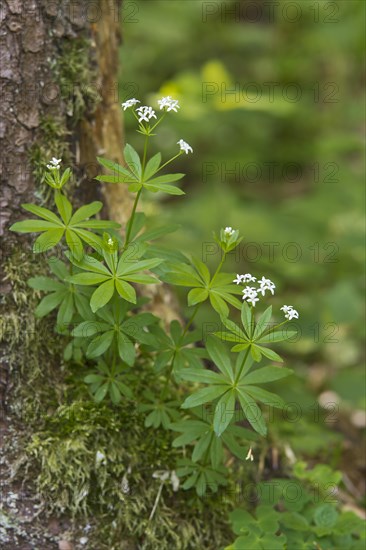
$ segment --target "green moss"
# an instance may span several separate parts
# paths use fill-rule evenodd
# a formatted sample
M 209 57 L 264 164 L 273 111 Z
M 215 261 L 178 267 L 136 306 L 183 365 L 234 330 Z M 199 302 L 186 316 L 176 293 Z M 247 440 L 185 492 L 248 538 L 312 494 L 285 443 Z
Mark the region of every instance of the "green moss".
M 91 41 L 85 38 L 78 38 L 71 40 L 66 40 L 62 41 L 59 54 L 52 66 L 56 82 L 58 83 L 62 100 L 65 102 L 66 109 L 66 113 L 71 120 L 74 127 L 77 124 L 85 113 L 85 112 L 92 113 L 100 99 L 101 99 L 96 86 L 96 73 L 90 61 Z
M 199 548 L 216 549 L 228 540 L 227 513 L 232 506 L 229 499 L 224 503 L 220 496 L 211 496 L 201 501 L 192 491 L 173 492 L 169 483 L 164 485 L 154 517 L 148 520 L 159 493 L 160 480 L 152 477 L 155 470 L 173 470 L 180 453 L 171 447 L 172 434 L 164 430 L 147 430 L 144 426 L 144 417 L 132 402 L 126 402 L 117 407 L 98 405 L 84 399 L 80 399 L 69 405 L 62 405 L 47 418 L 43 430 L 33 435 L 25 453 L 37 467 L 39 473 L 35 483 L 50 512 L 68 513 L 75 517 L 92 517 L 97 525 L 90 543 L 96 545 L 89 548 L 111 550 L 125 548 L 167 549 L 174 548 Z

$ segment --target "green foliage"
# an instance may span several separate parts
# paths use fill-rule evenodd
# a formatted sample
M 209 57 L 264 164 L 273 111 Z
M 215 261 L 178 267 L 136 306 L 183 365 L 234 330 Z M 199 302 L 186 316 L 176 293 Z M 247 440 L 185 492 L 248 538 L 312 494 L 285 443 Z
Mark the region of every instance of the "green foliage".
M 293 470 L 294 479 L 273 479 L 268 482 L 262 482 L 256 487 L 261 498 L 260 503 L 256 509 L 254 515 L 243 509 L 236 509 L 230 516 L 234 532 L 238 537 L 232 545 L 228 546 L 227 550 L 249 548 L 256 550 L 271 548 L 281 550 L 303 549 L 310 550 L 314 548 L 325 549 L 344 548 L 348 550 L 357 550 L 364 547 L 366 535 L 364 522 L 353 513 L 348 511 L 341 511 L 335 497 L 342 474 L 331 470 L 330 466 L 319 464 L 312 470 L 306 470 L 306 463 L 297 463 Z
M 181 479 L 183 490 L 195 488 L 197 495 L 203 496 L 207 490 L 214 492 L 228 483 L 226 458 L 231 454 L 241 459 L 253 459 L 252 449 L 245 446 L 257 440 L 254 431 L 265 437 L 267 430 L 264 417 L 258 403 L 281 408 L 284 403 L 279 396 L 262 388 L 262 384 L 282 379 L 293 371 L 282 367 L 270 366 L 254 369 L 253 364 L 264 357 L 274 361 L 281 361 L 280 356 L 264 344 L 285 339 L 279 323 L 269 330 L 273 307 L 267 308 L 256 320 L 254 313 L 257 296 L 275 288 L 274 284 L 263 277 L 257 289 L 247 287 L 242 291 L 238 283 L 257 279 L 249 274 L 240 276 L 234 281 L 233 274 L 221 272 L 228 253 L 234 250 L 241 241 L 239 231 L 226 226 L 216 239 L 222 253 L 214 274 L 198 257 L 187 259 L 183 254 L 164 252 L 149 243 L 176 228 L 171 226 L 146 229 L 146 216 L 135 212 L 142 193 L 148 191 L 179 195 L 183 192 L 171 184 L 182 178 L 183 174 L 155 175 L 181 155 L 193 152 L 189 144 L 179 140 L 179 152 L 163 164 L 161 154 L 155 154 L 148 160 L 148 146 L 156 128 L 168 112 L 179 108 L 178 102 L 169 97 L 158 102 L 163 112 L 158 119 L 151 107 L 139 107 L 132 111 L 139 124 L 138 131 L 146 139 L 141 157 L 132 146 L 126 145 L 124 152 L 126 168 L 105 159 L 99 159 L 102 166 L 115 174 L 97 176 L 96 180 L 124 185 L 137 195 L 122 237 L 118 232 L 119 223 L 92 218 L 102 209 L 102 203 L 95 202 L 82 206 L 74 212 L 64 190 L 72 175 L 69 168 L 61 172 L 61 160 L 53 157 L 47 166 L 45 181 L 54 192 L 54 202 L 57 213 L 38 205 L 26 204 L 22 208 L 39 218 L 16 222 L 10 229 L 21 233 L 41 233 L 34 243 L 33 251 L 39 253 L 58 247 L 69 263 L 50 257 L 49 266 L 54 277 L 33 277 L 27 283 L 38 292 L 46 292 L 35 312 L 38 317 L 43 317 L 57 310 L 56 330 L 69 339 L 64 351 L 64 360 L 82 370 L 86 366 L 77 383 L 83 381 L 95 403 L 110 402 L 112 406 L 128 406 L 137 400 L 137 410 L 145 416 L 144 427 L 156 430 L 177 431 L 183 434 L 173 441 L 173 449 L 183 447 L 176 474 Z M 158 278 L 174 285 L 191 287 L 187 304 L 194 309 L 187 323 L 171 322 L 169 332 L 159 323 L 159 319 L 141 308 L 147 302 L 137 298 L 136 285 L 146 285 L 159 282 Z M 190 328 L 200 308 L 207 299 L 227 330 L 210 337 L 202 344 L 203 334 Z M 157 378 L 158 388 L 154 391 L 142 384 L 136 366 L 142 356 L 145 360 L 144 371 Z M 243 330 L 230 320 L 230 307 L 241 312 Z M 236 343 L 231 352 L 217 338 Z M 128 110 L 138 102 L 132 98 L 122 105 Z M 193 446 L 191 457 L 187 458 L 185 446 Z M 212 419 L 206 417 L 208 403 L 212 408 Z M 253 428 L 254 432 L 238 424 L 244 421 Z M 231 353 L 239 352 L 233 367 Z M 197 383 L 207 386 L 197 390 Z M 78 445 L 73 443 L 74 451 L 78 453 Z M 237 298 L 241 293 L 244 303 Z

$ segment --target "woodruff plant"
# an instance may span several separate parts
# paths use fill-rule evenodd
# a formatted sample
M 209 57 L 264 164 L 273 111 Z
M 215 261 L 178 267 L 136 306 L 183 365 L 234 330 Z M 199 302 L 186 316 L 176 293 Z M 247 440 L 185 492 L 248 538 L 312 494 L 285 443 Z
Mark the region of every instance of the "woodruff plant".
M 145 214 L 136 211 L 142 193 L 185 194 L 176 183 L 184 177 L 181 173 L 163 173 L 164 168 L 181 155 L 193 153 L 192 147 L 183 140 L 178 140 L 179 152 L 164 162 L 159 152 L 148 159 L 148 148 L 155 131 L 169 112 L 178 112 L 179 102 L 168 96 L 158 101 L 159 114 L 150 106 L 138 106 L 138 99 L 131 99 L 122 104 L 124 110 L 130 110 L 138 123 L 138 132 L 145 137 L 142 157 L 128 143 L 124 149 L 125 167 L 104 158 L 98 158 L 99 164 L 110 173 L 97 176 L 97 181 L 126 185 L 135 198 L 130 217 L 123 231 L 117 222 L 94 219 L 103 206 L 98 200 L 74 210 L 64 190 L 72 175 L 69 168 L 62 172 L 60 159 L 53 158 L 47 166 L 45 180 L 54 191 L 55 212 L 41 206 L 24 203 L 23 208 L 38 218 L 16 222 L 10 230 L 25 233 L 39 233 L 32 250 L 38 254 L 61 246 L 64 261 L 52 256 L 48 260 L 53 277 L 34 277 L 28 281 L 31 287 L 46 294 L 36 309 L 36 315 L 42 317 L 57 309 L 56 329 L 71 339 L 64 352 L 64 359 L 89 368 L 85 381 L 96 403 L 108 398 L 115 406 L 123 399 L 138 400 L 139 411 L 146 414 L 145 427 L 168 429 L 179 433 L 173 442 L 173 447 L 183 447 L 184 458 L 175 469 L 184 489 L 195 487 L 198 495 L 204 495 L 208 487 L 215 492 L 219 485 L 226 485 L 226 460 L 228 452 L 241 459 L 253 460 L 252 443 L 266 435 L 266 425 L 258 401 L 274 407 L 284 406 L 281 398 L 261 386 L 291 374 L 289 369 L 277 366 L 254 367 L 263 357 L 277 363 L 283 359 L 267 345 L 290 338 L 295 332 L 284 331 L 283 324 L 299 316 L 292 306 L 283 306 L 285 321 L 273 326 L 271 305 L 259 316 L 255 315 L 259 299 L 274 293 L 275 285 L 263 276 L 259 281 L 251 274 L 233 276 L 222 271 L 226 256 L 240 244 L 239 231 L 226 226 L 215 238 L 223 254 L 213 274 L 201 260 L 173 251 L 165 252 L 151 243 L 177 227 L 173 226 L 147 228 Z M 185 325 L 175 320 L 167 330 L 156 316 L 141 309 L 147 298 L 137 297 L 135 285 L 156 284 L 159 280 L 174 285 L 189 287 L 188 304 L 194 311 Z M 207 300 L 221 319 L 223 330 L 213 333 L 203 344 L 201 332 L 191 329 L 197 312 Z M 159 394 L 146 389 L 142 396 L 136 394 L 137 383 L 134 368 L 138 356 L 145 360 L 146 369 L 154 368 L 160 385 Z M 181 403 L 178 398 L 188 387 L 190 381 L 196 390 Z M 240 310 L 241 326 L 229 319 L 232 310 Z M 233 346 L 229 352 L 227 342 Z

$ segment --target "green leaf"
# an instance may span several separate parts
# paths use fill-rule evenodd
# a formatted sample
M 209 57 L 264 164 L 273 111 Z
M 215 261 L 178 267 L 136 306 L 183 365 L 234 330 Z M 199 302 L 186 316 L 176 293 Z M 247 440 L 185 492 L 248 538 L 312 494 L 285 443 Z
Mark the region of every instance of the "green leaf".
M 62 238 L 64 233 L 64 227 L 59 229 L 53 229 L 49 230 L 38 236 L 33 245 L 33 252 L 38 254 L 39 253 L 43 253 L 52 248 L 58 244 Z
M 260 337 L 257 341 L 259 343 L 273 343 L 283 341 L 289 339 L 298 334 L 297 331 L 292 331 L 282 330 L 280 331 L 275 331 Z
M 84 251 L 83 247 L 82 242 L 76 233 L 67 229 L 66 230 L 65 235 L 67 244 L 71 252 L 77 259 L 81 259 L 83 256 Z
M 138 179 L 141 179 L 141 175 L 142 171 L 141 162 L 138 154 L 132 146 L 128 144 L 127 143 L 124 149 L 124 157 L 128 165 L 132 172 L 136 175 Z
M 182 173 L 176 173 L 174 174 L 168 174 L 160 176 L 156 178 L 152 179 L 148 182 L 148 185 L 159 186 L 162 184 L 165 184 L 161 186 L 164 188 L 166 184 L 177 181 L 181 179 L 186 175 Z
M 215 372 L 204 369 L 186 368 L 180 373 L 180 377 L 184 380 L 209 384 L 226 384 L 225 379 L 219 374 Z
M 251 338 L 252 331 L 253 325 L 251 308 L 249 306 L 246 301 L 243 301 L 242 307 L 241 310 L 241 318 L 243 326 L 249 338 Z
M 71 218 L 72 210 L 72 206 L 68 199 L 61 193 L 57 190 L 55 192 L 55 202 L 60 215 L 62 219 L 65 224 L 68 224 Z
M 51 211 L 49 209 L 31 204 L 22 204 L 22 208 L 38 216 L 43 219 L 53 223 L 59 226 L 62 226 L 62 224 L 58 217 Z
M 218 386 L 215 386 L 201 389 L 196 392 L 192 395 L 186 398 L 186 399 L 180 408 L 192 408 L 214 400 L 215 399 L 220 396 L 230 388 L 226 385 L 222 385 Z
M 22 233 L 41 232 L 50 230 L 55 229 L 59 229 L 59 224 L 52 222 L 45 221 L 41 220 L 35 220 L 30 219 L 14 223 L 10 228 L 11 231 Z
M 234 415 L 235 411 L 235 391 L 231 390 L 226 393 L 221 397 L 216 406 L 215 411 L 213 424 L 215 433 L 219 436 L 223 433 L 229 424 Z
M 87 272 L 89 273 L 79 273 L 69 277 L 68 281 L 75 284 L 84 285 L 94 285 L 102 283 L 108 280 L 111 276 L 104 275 L 97 273 L 93 273 Z
M 188 306 L 191 306 L 204 301 L 206 300 L 208 296 L 208 292 L 206 289 L 198 288 L 193 288 L 188 294 Z
M 257 370 L 248 374 L 244 377 L 243 381 L 246 385 L 250 384 L 265 383 L 270 382 L 281 379 L 288 376 L 294 372 L 292 370 L 284 367 L 273 367 L 269 366 Z
M 46 277 L 41 276 L 39 277 L 30 278 L 27 282 L 30 287 L 37 290 L 48 291 L 53 291 L 64 290 L 64 285 L 56 280 Z
M 268 324 L 272 316 L 272 306 L 269 306 L 263 313 L 259 318 L 256 324 L 255 329 L 253 335 L 253 340 L 254 340 L 258 339 L 263 332 L 268 329 Z
M 109 280 L 100 285 L 94 292 L 91 298 L 90 303 L 91 310 L 95 313 L 99 309 L 108 303 L 112 297 L 114 293 L 114 280 Z M 89 274 L 90 276 L 94 274 Z
M 98 389 L 94 395 L 94 398 L 96 402 L 101 402 L 105 397 L 108 391 L 109 385 L 108 383 L 105 383 Z
M 159 167 L 161 162 L 161 154 L 160 152 L 156 154 L 151 158 L 150 158 L 146 165 L 144 173 L 144 181 L 148 180 L 155 174 Z
M 115 283 L 118 294 L 123 298 L 128 301 L 134 303 L 136 303 L 136 293 L 134 288 L 128 283 L 127 282 L 116 279 Z
M 277 362 L 283 362 L 283 360 L 277 353 L 270 349 L 266 348 L 262 346 L 257 346 L 262 354 L 271 360 Z
M 239 387 L 237 393 L 241 406 L 245 415 L 249 422 L 252 426 L 260 435 L 265 436 L 267 432 L 267 429 L 260 409 L 253 399 L 248 395 L 246 395 Z
M 255 399 L 267 405 L 278 408 L 282 409 L 285 405 L 285 403 L 281 397 L 273 393 L 263 389 L 256 386 L 246 385 L 245 388 L 245 392 L 250 395 Z
M 201 459 L 204 454 L 207 450 L 210 444 L 212 437 L 212 433 L 209 432 L 204 435 L 199 440 L 196 444 L 193 451 L 192 456 L 192 462 L 196 462 Z
M 56 308 L 62 301 L 64 297 L 64 292 L 55 292 L 44 297 L 38 305 L 35 310 L 35 315 L 38 317 L 42 317 L 46 315 Z
M 134 177 L 127 169 L 119 164 L 109 160 L 101 157 L 97 157 L 98 162 L 105 168 L 123 175 L 125 176 Z
M 229 380 L 234 381 L 233 370 L 230 361 L 230 357 L 226 349 L 222 343 L 218 341 L 213 338 L 209 337 L 206 343 L 206 348 L 211 358 L 215 364 L 220 370 Z
M 213 308 L 220 316 L 221 317 L 227 317 L 229 314 L 229 309 L 226 303 L 225 302 L 218 294 L 211 290 L 210 295 L 209 293 L 210 302 Z
M 136 354 L 134 345 L 128 337 L 124 334 L 118 333 L 118 349 L 120 358 L 130 366 L 134 365 Z
M 161 191 L 171 195 L 183 195 L 186 193 L 183 191 L 179 188 L 171 185 L 165 184 L 158 184 L 156 183 L 152 186 L 150 182 L 155 181 L 151 179 L 149 183 L 144 184 L 144 187 L 148 190 L 152 192 L 156 192 Z
M 103 207 L 103 203 L 99 201 L 95 201 L 83 206 L 76 210 L 72 217 L 70 221 L 70 225 L 76 224 L 98 213 Z
M 97 357 L 101 355 L 111 346 L 114 336 L 114 331 L 110 330 L 98 336 L 92 340 L 87 349 L 86 354 L 88 358 L 93 358 Z
M 258 346 L 254 344 L 253 343 L 250 347 L 250 351 L 253 359 L 254 359 L 254 361 L 258 362 L 260 361 L 262 357 L 261 352 L 261 348 Z M 234 350 L 235 349 L 231 350 L 234 351 Z
M 192 256 L 192 262 L 197 271 L 206 285 L 209 285 L 211 279 L 210 272 L 207 266 L 200 260 Z

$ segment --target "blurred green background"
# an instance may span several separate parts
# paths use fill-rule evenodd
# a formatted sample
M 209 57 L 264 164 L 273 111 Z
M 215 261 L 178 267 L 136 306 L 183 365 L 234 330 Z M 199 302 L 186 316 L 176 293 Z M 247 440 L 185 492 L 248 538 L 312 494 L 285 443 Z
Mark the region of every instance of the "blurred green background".
M 225 271 L 268 276 L 277 284 L 277 294 L 272 301 L 275 311 L 284 304 L 292 304 L 300 313 L 299 325 L 301 338 L 295 345 L 284 345 L 284 350 L 298 375 L 285 390 L 288 398 L 310 409 L 324 390 L 332 390 L 330 401 L 337 399 L 342 410 L 351 417 L 355 410 L 365 408 L 363 345 L 364 187 L 363 138 L 363 59 L 365 2 L 356 0 L 330 2 L 302 0 L 280 2 L 175 0 L 126 0 L 123 10 L 120 89 L 121 102 L 133 96 L 151 105 L 163 94 L 180 100 L 181 111 L 170 113 L 153 142 L 167 159 L 178 150 L 176 143 L 181 137 L 193 146 L 194 154 L 180 157 L 172 170 L 185 172 L 184 197 L 145 203 L 150 214 L 182 224 L 181 228 L 166 241 L 171 247 L 203 257 L 213 268 L 220 259 L 218 253 L 207 255 L 207 243 L 212 243 L 212 231 L 228 225 L 239 229 L 244 238 L 239 254 L 230 258 Z M 304 435 L 303 448 L 309 450 L 309 440 L 316 449 L 329 444 L 322 429 L 310 421 Z M 125 115 L 126 141 L 142 150 L 134 119 L 127 111 Z M 216 319 L 213 313 L 202 310 L 198 323 Z M 180 298 L 184 308 L 186 293 L 183 289 Z

